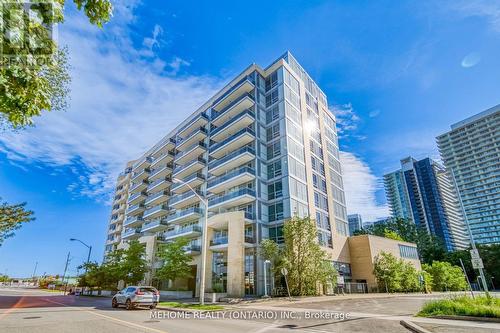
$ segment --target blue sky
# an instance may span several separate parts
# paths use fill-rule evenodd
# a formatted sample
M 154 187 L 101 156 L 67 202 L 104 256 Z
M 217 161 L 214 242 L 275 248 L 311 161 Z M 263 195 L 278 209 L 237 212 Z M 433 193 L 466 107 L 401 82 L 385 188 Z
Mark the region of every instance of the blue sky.
M 349 1 L 255 1 L 251 3 L 235 1 L 204 2 L 188 1 L 116 1 L 114 19 L 102 31 L 89 25 L 81 14 L 68 7 L 66 23 L 59 27 L 59 42 L 70 49 L 73 81 L 70 107 L 67 111 L 47 114 L 36 120 L 36 127 L 17 133 L 0 133 L 0 196 L 11 203 L 26 201 L 38 220 L 23 227 L 0 248 L 0 273 L 29 277 L 37 260 L 39 273 L 62 273 L 67 252 L 71 251 L 71 273 L 86 258 L 86 250 L 81 244 L 69 242 L 69 238 L 76 237 L 94 246 L 92 259 L 101 260 L 109 213 L 109 196 L 116 176 L 127 160 L 132 159 L 154 143 L 200 105 L 233 76 L 253 62 L 265 66 L 289 49 L 328 95 L 331 110 L 337 114 L 340 127 L 349 212 L 359 212 L 368 220 L 387 215 L 387 208 L 379 177 L 399 167 L 399 159 L 411 154 L 418 158 L 428 156 L 439 158 L 434 137 L 448 129 L 449 125 L 499 103 L 500 51 L 500 1 Z

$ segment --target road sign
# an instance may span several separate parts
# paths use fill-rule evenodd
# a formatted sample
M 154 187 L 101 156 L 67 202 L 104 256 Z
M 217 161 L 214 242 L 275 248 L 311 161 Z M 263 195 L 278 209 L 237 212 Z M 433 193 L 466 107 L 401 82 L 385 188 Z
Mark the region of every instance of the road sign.
M 474 258 L 471 260 L 473 268 L 476 269 L 482 269 L 484 268 L 482 259 L 480 258 L 476 259 Z
M 286 268 L 284 266 L 281 270 L 282 275 L 286 276 L 287 274 L 288 276 L 288 272 Z
M 471 257 L 473 260 L 476 259 L 480 259 L 480 257 L 479 253 L 477 249 L 473 249 L 471 250 L 470 251 Z

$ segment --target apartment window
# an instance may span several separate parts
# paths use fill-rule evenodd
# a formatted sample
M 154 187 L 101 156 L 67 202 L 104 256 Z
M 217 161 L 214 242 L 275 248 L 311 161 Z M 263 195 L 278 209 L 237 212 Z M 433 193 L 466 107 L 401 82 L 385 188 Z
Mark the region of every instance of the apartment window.
M 285 98 L 294 106 L 298 108 L 300 107 L 300 99 L 289 87 L 285 86 Z
M 280 136 L 280 123 L 276 123 L 267 129 L 267 140 L 269 141 Z
M 289 168 L 290 174 L 295 176 L 300 179 L 304 181 L 306 180 L 305 167 L 305 166 L 294 158 L 289 158 Z
M 271 200 L 282 197 L 283 195 L 282 188 L 283 190 L 282 181 L 280 180 L 278 181 L 277 181 L 268 185 L 268 200 Z
M 299 81 L 288 72 L 288 70 L 284 69 L 284 77 L 285 83 L 289 85 L 291 89 L 297 93 L 298 95 L 299 91 Z
M 275 221 L 278 220 L 283 219 L 283 203 L 281 202 L 279 203 L 273 204 L 269 206 L 268 210 L 269 222 Z
M 281 160 L 277 160 L 277 161 L 270 163 L 267 167 L 268 178 L 270 179 L 276 177 L 281 176 L 282 174 L 282 167 Z
M 277 243 L 281 243 L 284 241 L 283 234 L 283 226 L 279 226 L 275 227 L 270 227 L 269 230 L 269 238 L 277 242 Z
M 288 102 L 285 103 L 286 116 L 296 123 L 300 125 L 301 125 L 301 115 L 299 111 Z
M 347 220 L 347 215 L 346 208 L 336 202 L 334 202 L 334 212 L 335 216 L 343 220 Z
M 292 139 L 288 138 L 287 143 L 288 141 L 288 153 L 301 161 L 305 160 L 304 159 L 304 153 L 303 146 L 297 143 Z
M 266 123 L 268 124 L 272 122 L 273 121 L 278 119 L 280 115 L 279 112 L 279 105 L 276 105 L 274 106 L 266 112 Z
M 280 155 L 281 151 L 281 142 L 279 141 L 277 141 L 267 146 L 267 158 L 270 159 L 271 159 Z
M 307 201 L 307 189 L 306 185 L 300 182 L 293 178 L 289 178 L 290 188 L 290 195 L 291 195 L 301 200 L 306 201 Z
M 295 139 L 299 142 L 303 143 L 302 132 L 301 128 L 296 125 L 291 121 L 287 119 L 286 123 L 287 127 L 287 134 L 294 138 Z
M 278 88 L 277 90 L 277 88 L 272 91 L 266 96 L 266 107 L 268 107 L 277 102 L 279 98 Z
M 295 215 L 301 218 L 305 217 L 309 215 L 309 210 L 308 205 L 299 202 L 296 200 L 292 199 L 290 200 L 291 210 L 292 213 L 295 217 Z
M 406 245 L 398 244 L 400 253 L 400 256 L 403 258 L 418 259 L 418 252 L 416 247 L 408 246 Z
M 266 92 L 270 90 L 275 87 L 278 83 L 278 74 L 276 70 L 275 72 L 271 74 L 266 78 L 265 83 L 265 88 Z

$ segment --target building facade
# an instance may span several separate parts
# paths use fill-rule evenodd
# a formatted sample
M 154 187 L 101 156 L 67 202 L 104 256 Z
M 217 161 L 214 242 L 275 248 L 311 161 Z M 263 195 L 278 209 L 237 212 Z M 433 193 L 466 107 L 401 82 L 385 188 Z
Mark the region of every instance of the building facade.
M 349 214 L 348 217 L 349 235 L 352 236 L 355 231 L 363 229 L 363 225 L 362 218 L 360 214 Z
M 126 171 L 119 177 L 110 226 L 121 224 L 121 238 L 118 243 L 109 241 L 106 248 L 108 252 L 116 248 L 125 248 L 129 240 L 137 240 L 145 246 L 147 259 L 151 264 L 151 272 L 143 283 L 153 283 L 154 271 L 163 264 L 156 255 L 161 245 L 180 237 L 186 237 L 191 241 L 185 249 L 193 258 L 191 264 L 193 277 L 184 281 L 177 281 L 176 285 L 197 294 L 201 271 L 203 240 L 202 229 L 207 209 L 207 244 L 205 272 L 206 290 L 225 293 L 229 296 L 263 295 L 264 288 L 264 264 L 257 254 L 257 248 L 262 239 L 270 238 L 279 243 L 283 242 L 283 223 L 293 216 L 311 216 L 316 222 L 318 242 L 347 281 L 351 274 L 348 240 L 348 225 L 335 117 L 329 110 L 325 95 L 288 51 L 265 69 L 253 63 L 153 147 L 128 165 Z M 168 287 L 164 282 L 160 282 L 160 288 Z
M 489 244 L 500 243 L 500 104 L 472 117 L 466 119 L 451 126 L 451 130 L 437 137 L 438 144 L 441 156 L 447 169 L 453 172 L 469 226 L 475 242 L 482 244 Z
M 468 246 L 468 240 L 467 231 L 461 211 L 457 195 L 454 189 L 452 181 L 443 166 L 428 158 L 418 161 L 410 157 L 401 160 L 401 169 L 384 176 L 384 183 L 391 212 L 393 216 L 411 219 L 417 226 L 442 239 L 447 250 L 452 251 L 456 249 L 462 249 Z

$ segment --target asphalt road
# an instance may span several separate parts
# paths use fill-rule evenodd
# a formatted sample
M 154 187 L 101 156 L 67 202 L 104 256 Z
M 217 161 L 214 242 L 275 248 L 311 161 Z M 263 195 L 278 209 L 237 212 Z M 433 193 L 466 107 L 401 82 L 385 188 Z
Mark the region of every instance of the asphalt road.
M 206 318 L 172 319 L 173 313 L 160 311 L 152 312 L 146 308 L 129 311 L 122 308 L 112 309 L 109 298 L 67 296 L 38 290 L 16 288 L 0 289 L 0 333 L 24 332 L 35 333 L 69 332 L 73 333 L 86 332 L 117 332 L 198 333 L 223 333 L 246 332 L 250 333 L 301 332 L 317 333 L 334 332 L 400 332 L 405 333 L 410 332 L 401 326 L 397 317 L 391 317 L 413 311 L 411 307 L 416 300 L 401 300 L 378 299 L 375 304 L 372 299 L 306 303 L 287 305 L 283 308 L 283 303 L 272 306 L 261 304 L 246 306 L 226 312 L 223 319 L 221 314 L 212 316 L 219 318 Z M 374 315 L 356 315 L 341 319 L 341 315 L 352 310 L 378 312 Z M 492 332 L 490 324 L 489 328 L 468 327 L 467 332 Z M 452 326 L 441 326 L 431 323 L 442 332 L 455 332 Z M 391 308 L 390 303 L 396 304 Z M 391 310 L 385 311 L 386 306 Z M 171 318 L 161 318 L 166 316 Z

